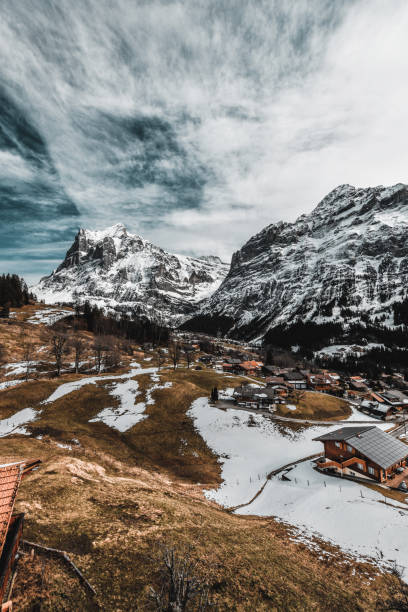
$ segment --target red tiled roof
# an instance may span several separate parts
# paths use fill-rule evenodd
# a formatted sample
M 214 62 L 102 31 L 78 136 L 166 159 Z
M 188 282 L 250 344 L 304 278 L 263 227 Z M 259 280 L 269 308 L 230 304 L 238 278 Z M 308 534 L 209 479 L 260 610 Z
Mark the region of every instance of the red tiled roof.
M 12 464 L 7 464 L 0 466 L 0 556 L 3 549 L 9 526 L 10 521 L 14 506 L 16 497 L 23 473 L 25 461 Z
M 0 465 L 0 554 L 1 556 L 8 530 L 15 502 L 16 497 L 22 478 L 30 471 L 39 465 L 40 460 L 32 460 L 28 461 L 21 461 Z

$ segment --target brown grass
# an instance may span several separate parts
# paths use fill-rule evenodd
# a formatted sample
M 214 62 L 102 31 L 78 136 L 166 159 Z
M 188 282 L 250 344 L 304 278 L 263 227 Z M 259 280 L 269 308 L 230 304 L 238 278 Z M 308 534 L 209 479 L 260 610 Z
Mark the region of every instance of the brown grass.
M 296 404 L 297 410 L 291 410 L 284 405 L 279 405 L 276 414 L 283 416 L 289 416 L 295 418 L 322 420 L 341 420 L 346 418 L 351 415 L 351 410 L 348 403 L 344 400 L 327 394 L 305 391 L 298 402 L 293 398 L 288 399 L 288 404 Z
M 327 546 L 324 563 L 306 546 L 292 541 L 288 528 L 272 520 L 230 515 L 202 498 L 199 487 L 165 478 L 161 474 L 122 464 L 103 454 L 89 458 L 86 450 L 74 457 L 48 455 L 41 470 L 26 479 L 21 490 L 19 508 L 27 513 L 26 538 L 67 551 L 99 593 L 106 610 L 152 610 L 148 598 L 148 585 L 156 585 L 158 580 L 158 546 L 162 541 L 182 549 L 193 543 L 194 554 L 202 560 L 209 577 L 218 610 L 365 610 L 372 609 L 375 593 L 367 579 L 376 574 L 372 567 L 352 562 L 344 564 L 344 556 L 337 550 Z M 67 609 L 57 605 L 57 598 L 65 594 L 51 589 L 48 602 L 42 609 Z M 78 599 L 84 594 L 78 590 L 77 610 L 89 609 Z M 16 595 L 20 598 L 23 587 L 17 580 Z M 26 440 L 24 446 L 29 447 L 32 441 Z
M 376 589 L 382 590 L 381 578 L 372 585 L 367 579 L 376 573 L 372 566 L 356 563 L 331 546 L 322 544 L 324 552 L 316 552 L 293 540 L 289 527 L 273 520 L 229 514 L 204 498 L 201 484 L 216 486 L 221 481 L 218 461 L 195 429 L 186 412 L 195 398 L 208 394 L 212 386 L 235 386 L 241 379 L 221 376 L 212 370 L 166 370 L 160 373 L 161 382 L 172 381 L 172 389 L 155 392 L 155 404 L 147 407 L 148 418 L 127 432 L 121 433 L 99 422 L 89 422 L 102 408 L 116 405 L 107 381 L 87 386 L 48 405 L 39 405 L 59 384 L 82 377 L 68 374 L 57 380 L 37 380 L 0 393 L 0 419 L 28 406 L 41 409 L 38 419 L 30 425 L 32 436 L 13 435 L 0 439 L 0 456 L 41 457 L 42 467 L 23 481 L 16 509 L 26 513 L 25 538 L 67 551 L 97 590 L 104 609 L 115 611 L 152 609 L 147 587 L 158 583 L 158 546 L 161 541 L 182 548 L 191 544 L 207 570 L 217 610 L 331 610 L 354 611 L 375 609 Z M 33 562 L 24 559 L 15 586 L 15 610 L 28 610 L 42 595 L 41 610 L 91 610 L 82 588 L 57 562 L 37 559 Z M 136 400 L 141 402 L 151 381 L 149 374 L 137 377 L 141 393 Z M 56 442 L 70 443 L 74 437 L 80 441 L 71 451 L 58 447 Z M 0 326 L 0 331 L 13 330 L 12 325 Z M 140 363 L 147 368 L 153 363 Z M 6 338 L 14 338 L 13 331 Z

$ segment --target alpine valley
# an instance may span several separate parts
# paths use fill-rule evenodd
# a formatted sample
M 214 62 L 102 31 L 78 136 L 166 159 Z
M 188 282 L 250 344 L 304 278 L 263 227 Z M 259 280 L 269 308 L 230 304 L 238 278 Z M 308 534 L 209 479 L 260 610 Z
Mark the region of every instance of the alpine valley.
M 310 214 L 300 216 L 294 223 L 282 222 L 271 224 L 249 240 L 232 258 L 230 269 L 216 257 L 197 258 L 171 255 L 139 237 L 130 235 L 122 225 L 96 232 L 80 230 L 60 267 L 32 289 L 38 297 L 50 302 L 73 301 L 75 297 L 118 309 L 132 308 L 152 318 L 163 312 L 167 322 L 182 324 L 185 329 L 215 333 L 220 330 L 231 337 L 251 339 L 260 338 L 277 327 L 309 323 L 321 325 L 332 324 L 346 328 L 352 325 L 375 325 L 393 329 L 402 320 L 408 289 L 408 187 L 402 183 L 391 187 L 358 188 L 348 185 L 340 185 L 327 195 Z

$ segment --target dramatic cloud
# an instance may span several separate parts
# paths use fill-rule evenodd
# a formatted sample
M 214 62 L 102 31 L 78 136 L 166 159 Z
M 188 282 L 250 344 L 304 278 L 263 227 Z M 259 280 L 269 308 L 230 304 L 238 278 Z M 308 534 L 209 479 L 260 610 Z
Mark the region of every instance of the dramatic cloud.
M 80 225 L 95 228 L 119 222 L 170 250 L 199 254 L 214 253 L 226 258 L 253 234 L 267 224 L 280 219 L 290 220 L 309 210 L 335 185 L 346 182 L 363 186 L 406 182 L 405 133 L 407 122 L 408 6 L 405 0 L 325 0 L 261 1 L 192 0 L 187 2 L 115 0 L 24 0 L 0 4 L 0 160 L 1 262 L 4 269 L 24 271 L 34 277 L 53 268 Z

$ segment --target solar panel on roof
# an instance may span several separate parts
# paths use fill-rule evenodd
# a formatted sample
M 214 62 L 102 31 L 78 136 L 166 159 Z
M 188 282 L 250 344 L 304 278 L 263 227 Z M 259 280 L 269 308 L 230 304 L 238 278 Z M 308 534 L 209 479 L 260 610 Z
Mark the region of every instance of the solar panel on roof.
M 404 444 L 389 434 L 374 426 L 374 427 L 359 433 L 348 439 L 348 443 L 352 445 L 355 449 L 364 455 L 369 459 L 384 469 L 386 469 L 408 456 L 408 447 Z

